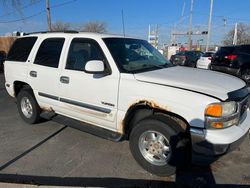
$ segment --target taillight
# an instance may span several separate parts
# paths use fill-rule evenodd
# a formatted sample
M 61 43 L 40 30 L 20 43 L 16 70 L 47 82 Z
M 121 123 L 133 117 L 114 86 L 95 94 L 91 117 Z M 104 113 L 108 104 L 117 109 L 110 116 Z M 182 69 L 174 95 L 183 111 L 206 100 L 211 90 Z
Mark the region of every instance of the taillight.
M 231 54 L 227 56 L 224 57 L 227 59 L 231 60 L 235 60 L 237 57 L 237 55 L 233 55 Z

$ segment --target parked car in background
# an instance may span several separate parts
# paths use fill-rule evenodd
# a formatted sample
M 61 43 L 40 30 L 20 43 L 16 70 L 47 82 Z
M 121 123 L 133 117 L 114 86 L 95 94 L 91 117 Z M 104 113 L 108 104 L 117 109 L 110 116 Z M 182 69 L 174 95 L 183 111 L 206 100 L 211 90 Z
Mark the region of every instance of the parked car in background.
M 3 62 L 4 63 L 6 57 L 6 53 L 4 51 L 0 51 L 0 72 L 3 72 L 4 68 Z
M 222 72 L 237 76 L 241 78 L 247 82 L 248 83 L 250 83 L 250 44 L 248 45 L 227 46 L 225 46 L 220 48 L 216 53 L 212 59 L 211 64 L 211 69 L 213 70 Z
M 216 53 L 211 51 L 209 52 L 205 52 L 200 58 L 199 60 L 198 58 L 197 64 L 197 68 L 206 69 L 210 69 L 211 64 L 211 60 L 213 56 L 213 55 Z
M 197 51 L 181 51 L 176 54 L 171 56 L 170 60 L 174 65 L 178 65 L 192 67 L 196 67 L 197 60 L 199 59 L 202 53 L 203 52 Z

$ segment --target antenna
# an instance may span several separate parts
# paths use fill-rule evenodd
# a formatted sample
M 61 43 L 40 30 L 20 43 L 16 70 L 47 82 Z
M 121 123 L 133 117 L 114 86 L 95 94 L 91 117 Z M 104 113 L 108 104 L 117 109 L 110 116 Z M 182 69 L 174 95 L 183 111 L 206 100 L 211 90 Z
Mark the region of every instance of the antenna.
M 122 20 L 123 30 L 123 34 L 125 38 L 125 28 L 124 17 L 123 8 L 121 14 L 122 12 Z

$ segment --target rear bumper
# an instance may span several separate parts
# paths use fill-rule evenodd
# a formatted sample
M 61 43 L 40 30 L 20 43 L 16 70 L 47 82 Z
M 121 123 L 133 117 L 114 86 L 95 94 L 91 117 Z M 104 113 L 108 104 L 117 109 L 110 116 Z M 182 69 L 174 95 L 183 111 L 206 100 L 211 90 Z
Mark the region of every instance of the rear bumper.
M 199 156 L 198 159 L 207 158 L 216 158 L 221 155 L 225 154 L 233 150 L 239 146 L 249 134 L 250 126 L 250 114 L 249 110 L 242 116 L 244 116 L 243 120 L 241 122 L 238 126 L 232 126 L 232 127 L 219 130 L 212 130 L 202 129 L 192 128 L 190 129 L 192 142 L 193 153 L 196 157 Z
M 220 66 L 212 64 L 211 65 L 211 70 L 213 70 L 221 72 L 226 73 L 237 76 L 240 76 L 240 69 L 238 68 L 229 67 L 225 66 Z
M 197 68 L 204 69 L 210 69 L 210 65 L 209 64 L 199 63 L 198 61 L 197 66 Z

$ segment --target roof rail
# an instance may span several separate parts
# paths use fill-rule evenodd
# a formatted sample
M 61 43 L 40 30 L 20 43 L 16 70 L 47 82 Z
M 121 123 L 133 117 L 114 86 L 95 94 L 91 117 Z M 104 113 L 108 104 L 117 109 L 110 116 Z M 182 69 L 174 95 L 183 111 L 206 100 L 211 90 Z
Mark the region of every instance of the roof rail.
M 62 31 L 44 31 L 34 32 L 28 33 L 24 33 L 24 35 L 37 34 L 53 33 L 79 33 L 79 31 L 71 30 L 64 30 Z

